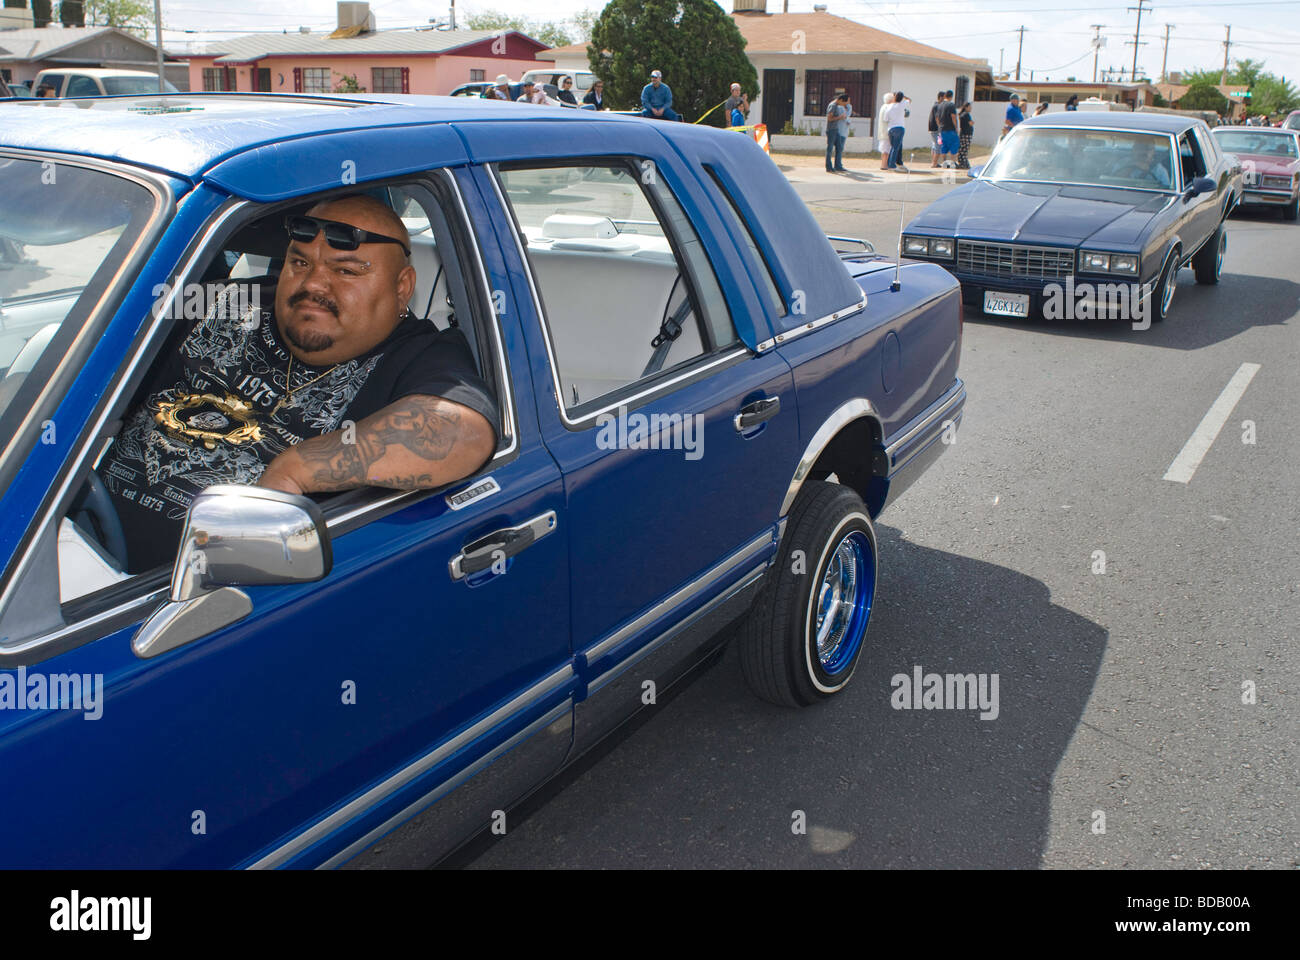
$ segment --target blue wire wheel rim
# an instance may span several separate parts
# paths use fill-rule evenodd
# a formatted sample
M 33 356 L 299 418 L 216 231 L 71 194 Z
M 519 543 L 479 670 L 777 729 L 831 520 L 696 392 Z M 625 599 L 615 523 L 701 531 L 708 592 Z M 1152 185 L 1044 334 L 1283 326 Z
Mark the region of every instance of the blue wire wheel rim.
M 839 539 L 827 553 L 821 569 L 821 575 L 811 594 L 807 636 L 807 659 L 815 686 L 823 693 L 833 692 L 847 682 L 860 653 L 866 634 L 875 592 L 877 569 L 875 542 L 868 525 L 856 526 L 845 523 L 838 526 Z

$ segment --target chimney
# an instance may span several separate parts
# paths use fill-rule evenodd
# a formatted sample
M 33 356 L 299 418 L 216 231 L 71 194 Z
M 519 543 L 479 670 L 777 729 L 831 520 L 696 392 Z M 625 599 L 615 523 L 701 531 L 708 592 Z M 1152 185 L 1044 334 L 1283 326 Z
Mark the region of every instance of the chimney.
M 750 14 L 765 14 L 766 10 L 766 0 L 733 0 L 733 14 L 739 14 L 743 13 Z
M 336 34 L 343 34 L 346 30 L 346 36 L 354 36 L 364 33 L 372 32 L 376 29 L 374 16 L 368 2 L 354 2 L 354 0 L 341 0 L 337 5 L 337 27 Z

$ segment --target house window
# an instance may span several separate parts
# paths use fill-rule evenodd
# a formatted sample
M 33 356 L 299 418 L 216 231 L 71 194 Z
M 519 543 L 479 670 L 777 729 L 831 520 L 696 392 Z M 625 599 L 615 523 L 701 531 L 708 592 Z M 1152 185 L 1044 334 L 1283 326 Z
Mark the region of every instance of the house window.
M 957 76 L 955 86 L 955 93 L 954 102 L 959 106 L 969 100 L 970 80 L 969 76 Z
M 470 82 L 481 82 L 485 81 L 485 69 L 470 69 Z
M 309 93 L 331 93 L 330 80 L 330 68 L 302 68 L 302 92 Z
M 225 81 L 226 72 L 224 68 L 203 68 L 202 73 L 203 86 L 202 88 L 204 92 L 221 91 L 226 90 Z
M 874 116 L 874 79 L 872 71 L 820 70 L 806 70 L 805 75 L 805 98 L 804 113 L 807 118 L 824 117 L 836 96 L 841 93 L 849 94 L 853 117 L 868 118 Z
M 403 93 L 402 80 L 402 68 L 387 68 L 372 68 L 372 74 L 371 91 L 377 93 Z

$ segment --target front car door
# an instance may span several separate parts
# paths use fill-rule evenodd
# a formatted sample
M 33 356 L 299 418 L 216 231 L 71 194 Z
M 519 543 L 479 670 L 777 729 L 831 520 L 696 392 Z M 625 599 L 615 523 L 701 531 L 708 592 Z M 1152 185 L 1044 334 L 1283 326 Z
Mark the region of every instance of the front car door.
M 463 803 L 438 803 L 422 822 L 425 864 L 560 765 L 570 746 L 574 674 L 569 643 L 566 518 L 560 474 L 537 429 L 526 362 L 508 310 L 499 327 L 489 291 L 506 286 L 495 237 L 472 232 L 457 181 L 437 170 L 402 180 L 409 195 L 423 197 L 427 251 L 456 279 L 428 303 L 455 296 L 457 316 L 473 333 L 480 370 L 495 385 L 503 414 L 497 455 L 473 478 L 436 493 L 358 492 L 324 504 L 333 550 L 333 571 L 317 583 L 242 588 L 252 613 L 158 656 L 142 660 L 131 648 L 142 622 L 166 600 L 167 569 L 59 603 L 61 555 L 53 547 L 69 503 L 122 417 L 149 361 L 173 331 L 168 303 L 153 311 L 151 291 L 166 283 L 179 297 L 187 284 L 260 255 L 258 223 L 321 195 L 310 177 L 323 161 L 376 157 L 357 181 L 379 180 L 390 165 L 411 170 L 414 157 L 464 159 L 446 129 L 406 127 L 398 135 L 375 130 L 275 144 L 211 174 L 221 190 L 198 189 L 181 200 L 172 225 L 138 275 L 54 416 L 67 446 L 38 447 L 3 495 L 7 522 L 27 528 L 8 556 L 0 612 L 0 687 L 85 677 L 102 689 L 94 710 L 0 710 L 0 760 L 11 788 L 0 801 L 6 866 L 312 866 L 340 864 L 480 771 L 474 784 L 493 783 Z M 529 548 L 470 576 L 457 577 L 450 563 L 470 547 L 535 519 L 543 522 Z M 160 185 L 157 217 L 166 218 L 166 184 Z M 283 171 L 302 171 L 302 183 L 285 182 Z

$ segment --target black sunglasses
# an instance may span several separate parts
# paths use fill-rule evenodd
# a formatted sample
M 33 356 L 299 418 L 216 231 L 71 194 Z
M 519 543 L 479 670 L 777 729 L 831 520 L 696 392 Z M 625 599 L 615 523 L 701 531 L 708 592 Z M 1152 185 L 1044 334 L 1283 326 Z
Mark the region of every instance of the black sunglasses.
M 407 257 L 412 252 L 403 241 L 395 238 L 367 231 L 349 224 L 303 215 L 290 215 L 285 218 L 284 225 L 291 240 L 307 243 L 313 241 L 323 229 L 327 244 L 332 248 L 351 251 L 357 249 L 361 243 L 394 243 L 400 245 Z

